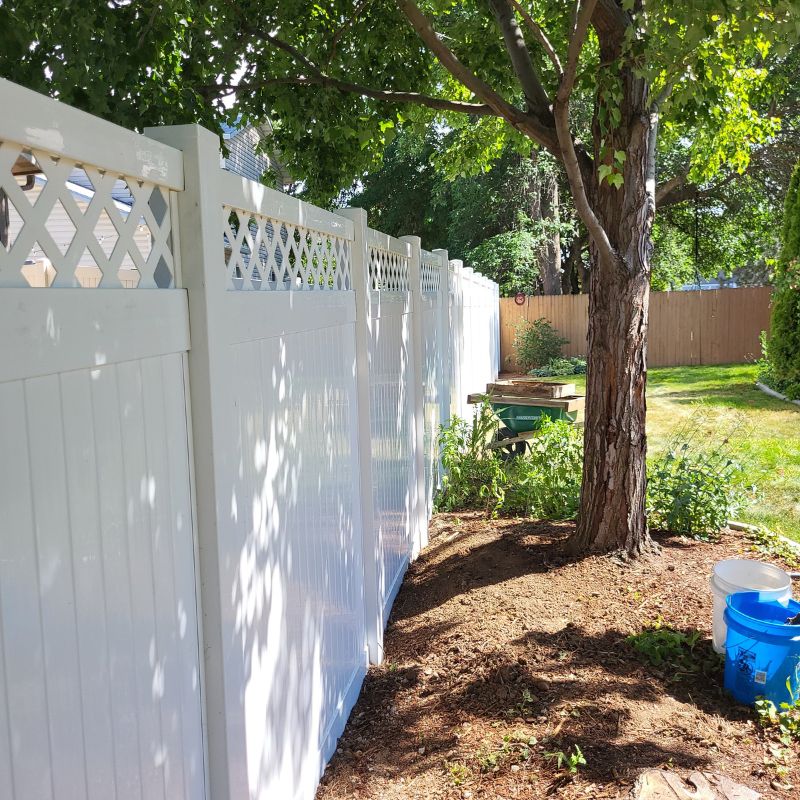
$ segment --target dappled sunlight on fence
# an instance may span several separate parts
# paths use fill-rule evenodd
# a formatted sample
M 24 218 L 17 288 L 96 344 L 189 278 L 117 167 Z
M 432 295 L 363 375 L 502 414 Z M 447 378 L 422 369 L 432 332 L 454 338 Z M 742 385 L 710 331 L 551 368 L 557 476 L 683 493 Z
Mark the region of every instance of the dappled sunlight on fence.
M 195 125 L 177 126 L 132 133 L 0 80 L 0 102 L 18 111 L 0 118 L 0 506 L 0 798 L 55 800 L 63 795 L 138 800 L 259 800 L 311 798 L 359 692 L 369 661 L 381 661 L 383 632 L 408 564 L 427 542 L 427 525 L 439 476 L 437 428 L 496 372 L 496 322 L 490 314 L 497 287 L 411 237 L 397 239 L 368 228 L 363 210 L 333 213 L 220 170 L 218 138 Z

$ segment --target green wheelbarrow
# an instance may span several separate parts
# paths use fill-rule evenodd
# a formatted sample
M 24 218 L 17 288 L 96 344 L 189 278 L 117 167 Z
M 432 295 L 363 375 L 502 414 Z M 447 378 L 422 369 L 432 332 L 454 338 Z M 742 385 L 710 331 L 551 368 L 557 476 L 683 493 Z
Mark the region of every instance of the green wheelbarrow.
M 501 423 L 494 440 L 488 447 L 499 450 L 499 456 L 505 460 L 523 454 L 527 449 L 528 443 L 536 434 L 544 419 L 561 420 L 576 424 L 578 415 L 584 406 L 584 397 L 576 395 L 561 397 L 539 397 L 504 395 L 499 395 L 493 390 L 486 394 L 473 394 L 468 396 L 468 403 L 479 403 L 488 402 L 493 412 Z

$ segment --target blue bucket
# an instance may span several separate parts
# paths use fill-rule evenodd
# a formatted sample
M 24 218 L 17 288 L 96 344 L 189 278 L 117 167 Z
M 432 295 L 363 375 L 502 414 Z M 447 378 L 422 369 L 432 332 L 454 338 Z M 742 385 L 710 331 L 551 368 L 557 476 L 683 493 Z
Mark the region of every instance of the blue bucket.
M 775 601 L 759 600 L 759 592 L 744 592 L 729 595 L 726 600 L 725 621 L 727 625 L 724 684 L 726 689 L 741 703 L 752 705 L 759 696 L 771 701 L 777 706 L 784 702 L 793 704 L 800 693 L 800 626 L 786 624 L 787 618 L 800 614 L 800 603 L 790 599 L 787 607 Z

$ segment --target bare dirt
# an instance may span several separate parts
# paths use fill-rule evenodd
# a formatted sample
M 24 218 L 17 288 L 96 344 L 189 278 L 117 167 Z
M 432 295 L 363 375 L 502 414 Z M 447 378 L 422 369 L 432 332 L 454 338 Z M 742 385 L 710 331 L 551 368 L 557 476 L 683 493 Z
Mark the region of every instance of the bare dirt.
M 661 556 L 628 565 L 613 557 L 564 558 L 562 550 L 572 523 L 541 523 L 524 520 L 489 520 L 477 513 L 437 515 L 433 523 L 431 544 L 410 568 L 394 608 L 386 636 L 384 664 L 371 669 L 336 754 L 323 777 L 317 800 L 421 798 L 625 798 L 642 769 L 664 766 L 685 774 L 696 769 L 721 772 L 771 798 L 800 798 L 800 789 L 776 788 L 776 763 L 789 762 L 781 781 L 800 787 L 796 748 L 782 752 L 760 728 L 752 710 L 735 704 L 722 692 L 722 665 L 714 659 L 710 643 L 711 599 L 708 580 L 714 561 L 744 553 L 754 557 L 742 535 L 728 532 L 713 544 L 660 535 Z M 685 632 L 698 628 L 704 637 L 694 650 L 711 665 L 706 674 L 677 675 L 642 662 L 625 638 L 657 622 Z M 572 753 L 577 744 L 587 761 L 573 778 L 557 766 L 557 752 Z

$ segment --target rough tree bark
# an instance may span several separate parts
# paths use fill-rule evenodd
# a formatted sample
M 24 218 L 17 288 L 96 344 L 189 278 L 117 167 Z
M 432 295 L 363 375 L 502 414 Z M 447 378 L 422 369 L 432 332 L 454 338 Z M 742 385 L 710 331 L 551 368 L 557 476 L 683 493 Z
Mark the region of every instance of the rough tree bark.
M 460 61 L 413 0 L 395 1 L 439 63 L 499 117 L 562 160 L 576 209 L 591 238 L 590 316 L 584 464 L 578 525 L 568 547 L 575 552 L 620 550 L 633 557 L 653 549 L 645 518 L 646 461 L 645 399 L 651 227 L 655 210 L 655 163 L 657 108 L 648 105 L 648 84 L 634 73 L 634 59 L 625 44 L 637 35 L 631 15 L 618 0 L 575 0 L 565 61 L 559 57 L 542 28 L 517 0 L 489 0 L 512 66 L 525 96 L 525 109 L 514 107 Z M 591 26 L 599 42 L 601 69 L 609 69 L 613 85 L 621 90 L 620 117 L 610 130 L 601 130 L 598 110 L 601 102 L 609 102 L 601 80 L 597 80 L 592 159 L 574 136 L 570 118 L 570 100 L 578 74 L 581 52 Z M 551 105 L 511 7 L 543 46 L 558 76 L 558 89 Z M 599 165 L 612 165 L 616 151 L 625 154 L 621 187 L 599 181 Z M 642 0 L 633 0 L 634 10 L 641 10 Z
M 651 230 L 655 210 L 652 149 L 655 145 L 646 82 L 628 69 L 623 70 L 622 120 L 609 139 L 604 137 L 597 120 L 593 121 L 594 164 L 601 163 L 601 145 L 606 144 L 606 152 L 625 151 L 624 184 L 618 189 L 604 182 L 598 186 L 594 169 L 586 178 L 594 212 L 607 235 L 611 252 L 591 243 L 592 265 L 590 280 L 585 449 L 580 511 L 576 531 L 569 544 L 573 552 L 622 550 L 631 557 L 653 550 L 645 515 L 646 475 L 645 389 L 651 243 Z
M 541 199 L 540 204 L 542 222 L 553 232 L 547 235 L 540 251 L 540 272 L 544 295 L 562 295 L 561 268 L 561 253 L 560 234 L 557 227 L 560 217 L 558 184 L 555 176 L 545 175 L 541 181 L 540 194 Z
M 544 233 L 537 255 L 540 287 L 543 295 L 555 295 L 562 294 L 562 276 L 560 235 L 558 228 L 560 216 L 558 184 L 556 176 L 549 174 L 549 170 L 541 163 L 539 151 L 535 149 L 531 152 L 530 161 L 533 168 L 532 178 L 527 187 L 529 214 L 530 218 Z
M 583 263 L 583 251 L 586 247 L 588 238 L 585 233 L 580 233 L 571 242 L 566 258 L 563 263 L 562 282 L 562 294 L 570 294 L 588 293 L 588 272 Z

